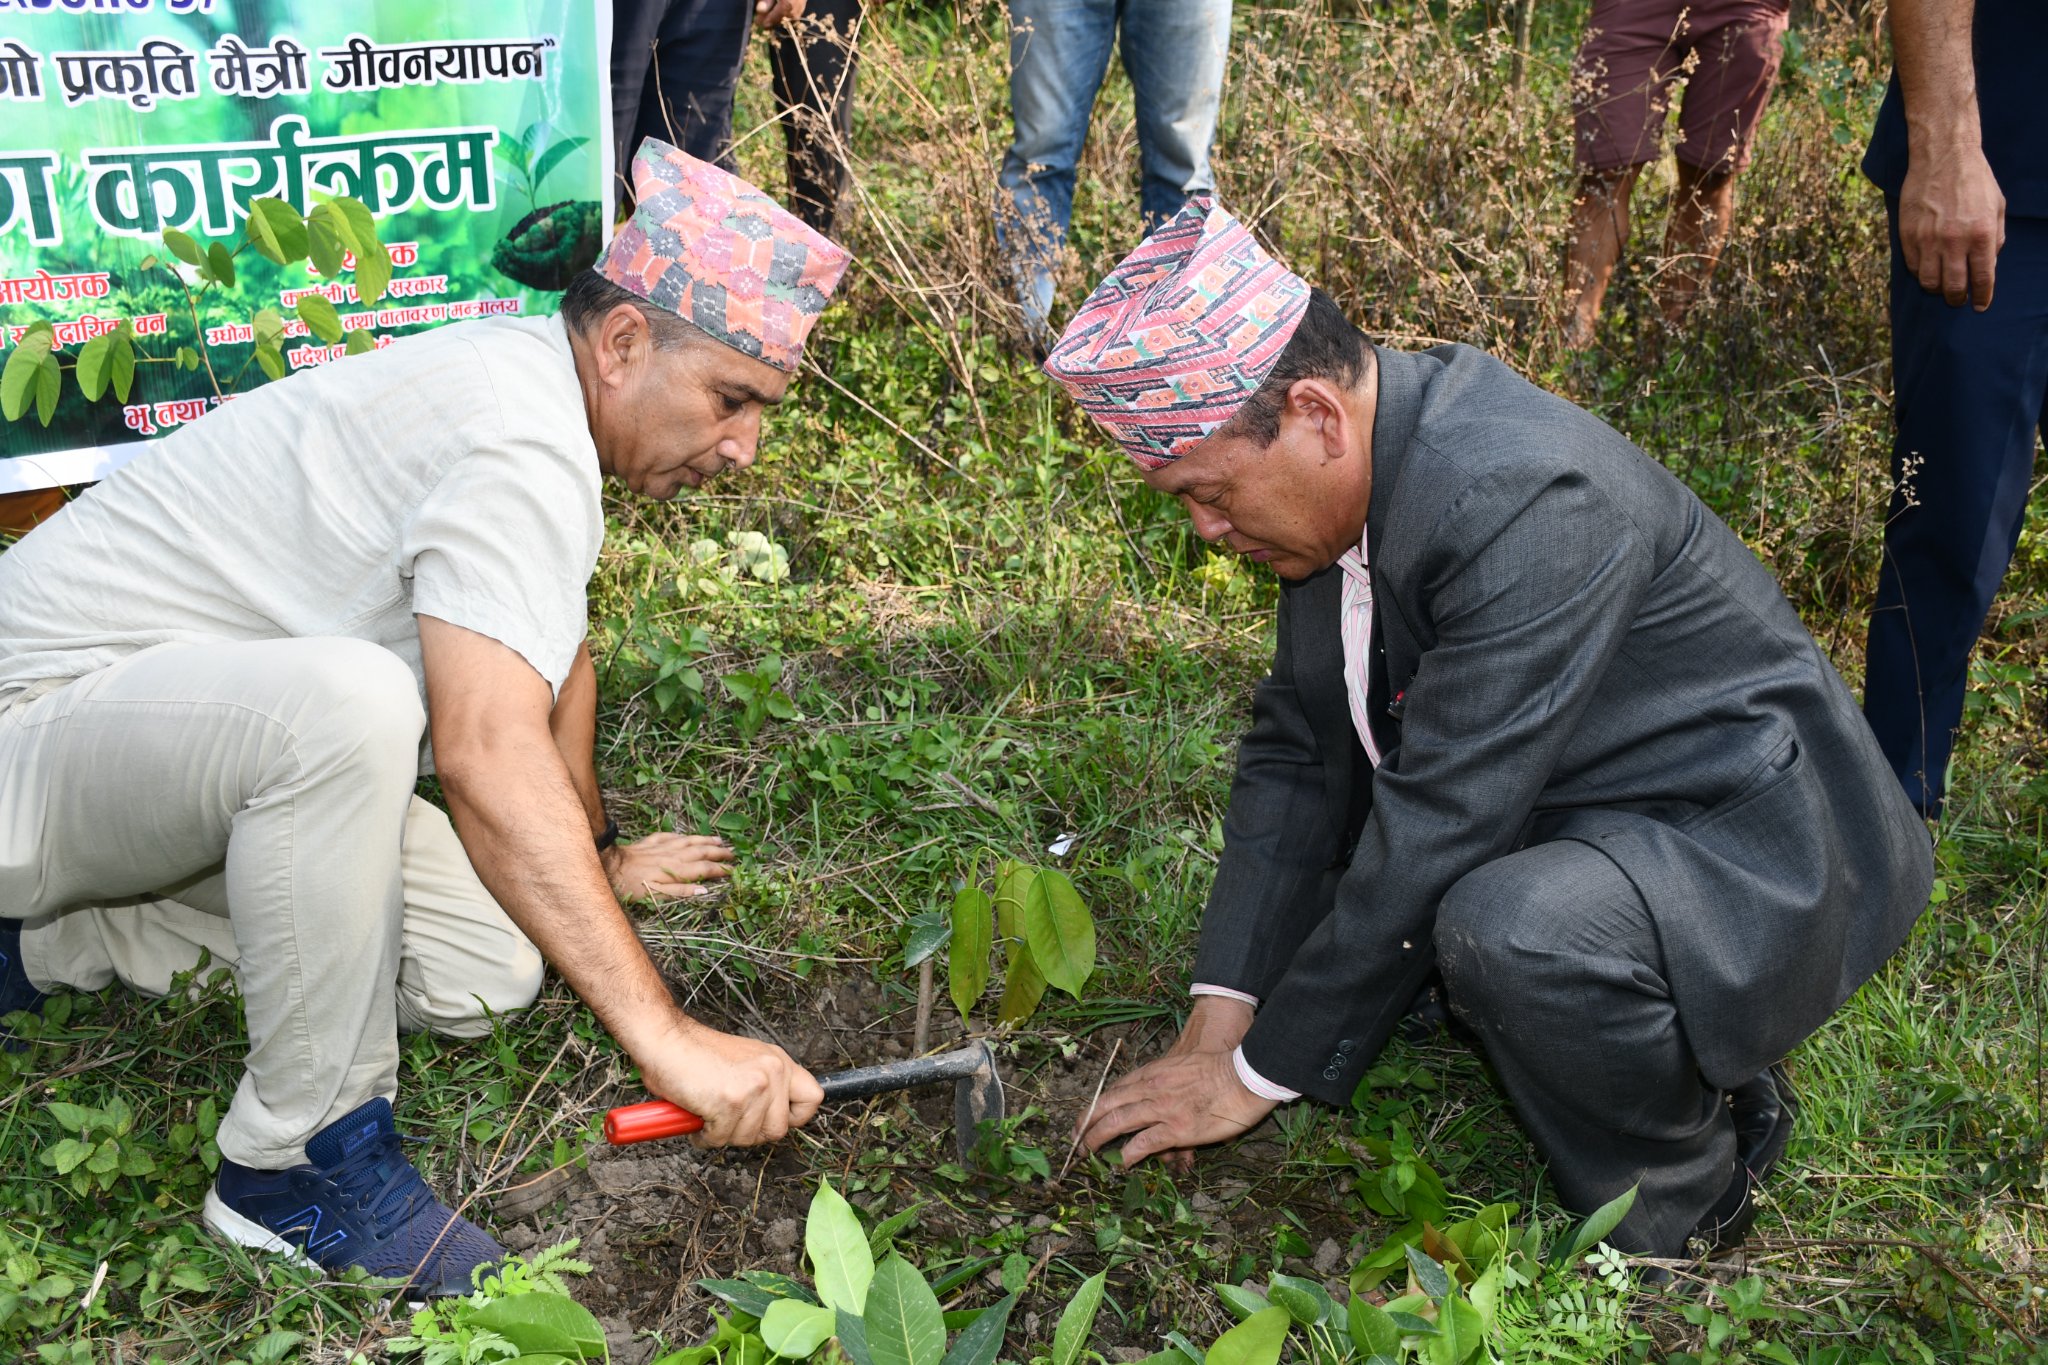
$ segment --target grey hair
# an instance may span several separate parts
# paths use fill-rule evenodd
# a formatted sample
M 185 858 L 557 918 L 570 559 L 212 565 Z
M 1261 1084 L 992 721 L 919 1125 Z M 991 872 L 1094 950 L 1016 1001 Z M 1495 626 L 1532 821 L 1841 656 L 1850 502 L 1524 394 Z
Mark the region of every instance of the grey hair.
M 655 350 L 677 351 L 716 339 L 676 313 L 651 303 L 609 280 L 594 269 L 586 269 L 573 278 L 561 299 L 558 310 L 571 332 L 586 336 L 620 305 L 635 307 L 646 322 Z

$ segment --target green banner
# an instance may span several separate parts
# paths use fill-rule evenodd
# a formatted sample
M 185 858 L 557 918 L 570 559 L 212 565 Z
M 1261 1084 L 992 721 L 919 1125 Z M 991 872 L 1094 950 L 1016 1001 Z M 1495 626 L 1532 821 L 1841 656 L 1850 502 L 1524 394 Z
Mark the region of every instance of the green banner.
M 492 315 L 550 312 L 570 270 L 588 261 L 611 218 L 613 174 L 609 106 L 610 0 L 468 0 L 440 6 L 412 0 L 0 0 L 0 363 L 32 322 L 51 321 L 66 364 L 83 343 L 129 320 L 139 352 L 161 360 L 203 341 L 210 365 L 141 364 L 128 400 L 90 403 L 68 382 L 51 426 L 30 417 L 0 426 L 0 493 L 97 479 L 158 437 L 264 379 L 250 361 L 253 316 L 266 308 L 285 318 L 287 372 L 341 357 L 308 333 L 292 312 L 305 291 L 324 293 L 350 330 L 368 330 L 378 345 L 438 323 Z M 244 250 L 233 289 L 212 289 L 194 311 L 185 288 L 159 264 L 165 228 L 239 247 L 250 201 L 275 196 L 307 211 L 324 195 L 347 195 L 369 206 L 392 253 L 393 277 L 384 298 L 363 306 L 347 273 L 324 282 L 303 263 L 283 269 Z

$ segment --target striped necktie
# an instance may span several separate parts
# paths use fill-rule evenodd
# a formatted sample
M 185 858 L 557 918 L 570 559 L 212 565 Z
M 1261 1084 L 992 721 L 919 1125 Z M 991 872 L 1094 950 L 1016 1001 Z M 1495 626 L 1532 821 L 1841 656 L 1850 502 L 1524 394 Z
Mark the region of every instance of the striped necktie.
M 1340 621 L 1347 698 L 1354 727 L 1372 765 L 1376 769 L 1383 758 L 1370 721 L 1370 664 L 1374 625 L 1374 597 L 1368 566 L 1367 540 L 1363 531 L 1359 547 L 1342 555 L 1338 561 L 1344 575 Z

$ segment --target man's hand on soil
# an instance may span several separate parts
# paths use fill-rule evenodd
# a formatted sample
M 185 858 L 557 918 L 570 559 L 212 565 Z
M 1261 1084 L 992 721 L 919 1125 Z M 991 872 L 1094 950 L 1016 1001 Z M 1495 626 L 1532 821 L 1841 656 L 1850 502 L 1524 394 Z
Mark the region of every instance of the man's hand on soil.
M 689 1140 L 698 1147 L 751 1146 L 779 1140 L 791 1129 L 809 1122 L 823 1100 L 823 1092 L 814 1077 L 774 1044 L 723 1033 L 690 1021 L 648 1054 L 634 1056 L 649 1091 L 702 1117 L 705 1126 Z
M 1081 1141 L 1093 1152 L 1122 1136 L 1130 1135 L 1122 1150 L 1126 1167 L 1156 1154 L 1167 1165 L 1184 1170 L 1192 1165 L 1193 1149 L 1234 1138 L 1262 1121 L 1276 1105 L 1250 1092 L 1238 1078 L 1231 1054 L 1251 1025 L 1251 1006 L 1224 997 L 1202 996 L 1196 1000 L 1186 1029 L 1165 1056 L 1136 1070 L 1105 1092 L 1082 1120 Z
M 606 874 L 618 898 L 625 903 L 697 896 L 709 890 L 704 882 L 731 877 L 735 853 L 723 838 L 662 832 L 606 850 L 602 858 Z

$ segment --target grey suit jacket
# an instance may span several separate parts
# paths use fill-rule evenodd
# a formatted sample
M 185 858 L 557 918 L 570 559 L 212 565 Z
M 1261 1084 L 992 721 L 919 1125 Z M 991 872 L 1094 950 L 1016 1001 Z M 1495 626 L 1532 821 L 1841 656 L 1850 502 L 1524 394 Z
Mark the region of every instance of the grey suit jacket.
M 1203 926 L 1195 979 L 1248 992 L 1264 1003 L 1243 1045 L 1248 1063 L 1269 1079 L 1335 1103 L 1347 1100 L 1431 969 L 1435 908 L 1460 877 L 1535 840 L 1578 839 L 1608 855 L 1637 886 L 1653 916 L 1681 1023 L 1707 1080 L 1726 1087 L 1751 1077 L 1811 1033 L 1906 937 L 1932 886 L 1931 842 L 1881 755 L 1851 695 L 1761 564 L 1676 478 L 1605 424 L 1469 347 L 1447 346 L 1418 354 L 1381 350 L 1369 523 L 1370 568 L 1400 742 L 1369 782 L 1347 707 L 1339 633 L 1340 569 L 1284 587 L 1272 673 L 1259 685 L 1225 820 L 1225 845 Z

